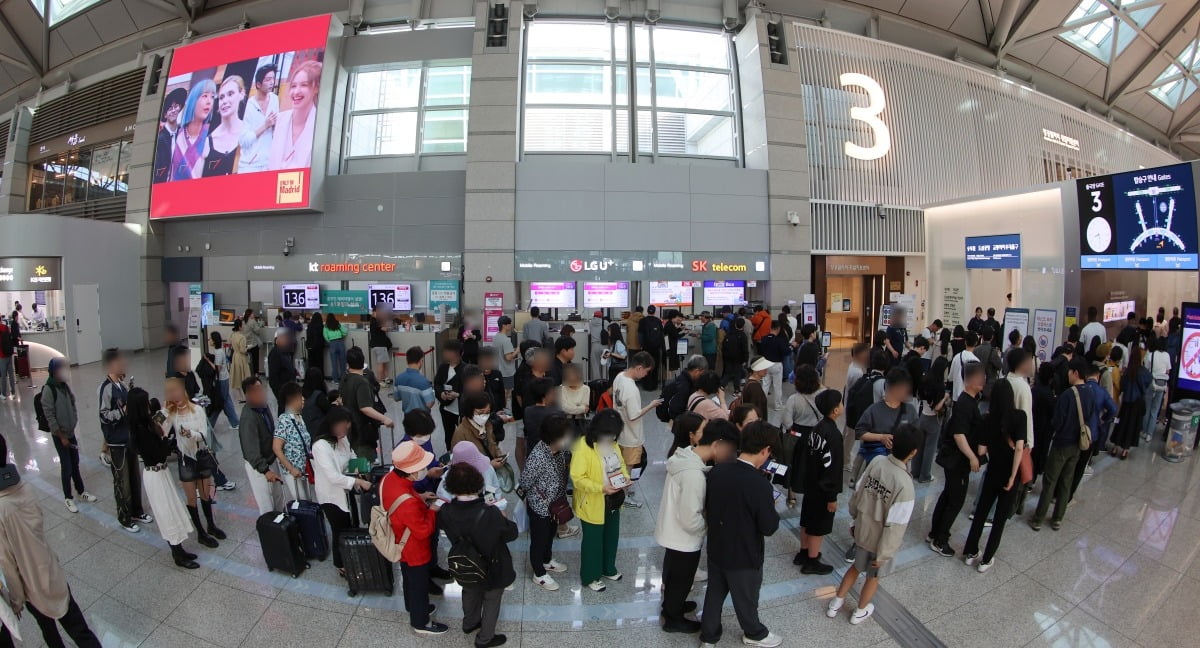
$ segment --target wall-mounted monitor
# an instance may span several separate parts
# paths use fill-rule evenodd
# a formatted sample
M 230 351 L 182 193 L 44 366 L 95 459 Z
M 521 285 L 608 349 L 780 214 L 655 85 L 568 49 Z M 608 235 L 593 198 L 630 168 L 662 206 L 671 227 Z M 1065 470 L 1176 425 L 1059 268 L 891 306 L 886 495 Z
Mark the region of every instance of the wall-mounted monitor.
M 530 306 L 536 306 L 540 308 L 576 308 L 576 282 L 530 282 Z
M 314 142 L 322 122 L 317 115 L 320 92 L 333 92 L 334 70 L 324 70 L 324 57 L 331 26 L 331 15 L 321 15 L 234 32 L 174 49 L 155 138 L 150 213 L 152 220 L 184 216 L 309 208 Z
M 584 308 L 629 308 L 629 300 L 630 282 L 585 282 L 583 286 L 583 302 Z
M 1103 321 L 1105 323 L 1125 320 L 1128 314 L 1136 311 L 1136 305 L 1134 300 L 1124 300 L 1126 301 L 1109 302 L 1104 304 L 1103 311 Z
M 742 305 L 746 303 L 745 296 L 746 281 L 742 280 L 709 280 L 703 282 L 703 306 L 727 306 Z
M 316 284 L 283 284 L 282 291 L 281 308 L 293 310 L 318 310 L 320 306 L 320 286 Z
M 1077 180 L 1077 195 L 1079 204 L 1081 264 L 1082 269 L 1192 270 L 1198 269 L 1196 202 L 1191 164 L 1169 166 Z
M 237 318 L 237 314 L 235 310 L 229 309 L 220 309 L 218 312 L 218 321 L 222 324 L 232 324 Z
M 697 283 L 693 281 L 651 281 L 649 285 L 649 300 L 651 304 L 660 307 L 690 307 L 694 305 L 693 290 Z
M 411 284 L 376 284 L 368 286 L 369 302 L 371 310 L 375 309 L 378 304 L 382 303 L 387 304 L 391 311 L 412 311 L 412 301 Z
M 211 292 L 201 292 L 201 327 L 207 327 L 212 323 L 215 301 L 215 294 Z

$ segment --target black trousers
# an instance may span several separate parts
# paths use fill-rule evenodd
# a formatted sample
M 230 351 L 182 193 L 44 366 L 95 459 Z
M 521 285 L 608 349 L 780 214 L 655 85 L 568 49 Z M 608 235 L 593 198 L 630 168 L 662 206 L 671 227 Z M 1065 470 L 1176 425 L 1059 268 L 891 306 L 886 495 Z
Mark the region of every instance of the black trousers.
M 532 509 L 527 507 L 528 511 L 530 540 L 529 559 L 534 576 L 541 577 L 547 573 L 543 565 L 549 563 L 552 558 L 552 545 L 557 533 L 557 524 L 551 517 L 538 515 Z
M 758 607 L 763 575 L 762 569 L 726 570 L 715 564 L 709 559 L 709 579 L 704 603 L 700 639 L 703 643 L 719 643 L 722 633 L 721 618 L 724 601 L 727 595 L 732 597 L 734 609 L 745 637 L 754 640 L 761 640 L 769 634 L 768 628 L 760 622 Z
M 251 370 L 251 376 L 256 376 L 261 375 L 262 372 L 260 362 L 260 350 L 262 346 L 261 344 L 247 350 L 248 358 Z
M 343 558 L 340 551 L 340 537 L 343 532 L 352 527 L 352 519 L 350 513 L 333 504 L 326 503 L 319 506 L 330 526 L 333 546 L 333 563 L 336 568 L 343 568 Z
M 60 459 L 60 473 L 63 492 L 66 499 L 72 499 L 72 482 L 77 493 L 83 493 L 85 489 L 80 471 L 80 456 L 78 446 L 69 447 L 65 446 L 57 435 L 51 435 L 52 441 Z
M 459 422 L 459 415 L 451 413 L 442 408 L 438 408 L 442 419 L 446 452 L 452 452 L 451 440 L 455 430 Z
M 1008 518 L 1018 494 L 1024 488 L 1019 484 L 1014 484 L 1013 488 L 1007 491 L 1004 490 L 1009 472 L 991 479 L 985 476 L 981 484 L 980 496 L 964 549 L 966 555 L 979 554 L 979 542 L 994 502 L 997 511 L 992 518 L 993 524 L 980 562 L 989 562 L 999 547 Z
M 429 585 L 431 581 L 430 574 L 433 562 L 418 566 L 412 566 L 402 562 L 400 566 L 402 577 L 403 592 L 405 607 L 410 616 L 410 625 L 414 628 L 422 628 L 428 626 L 430 621 L 429 606 Z
M 90 628 L 80 608 L 72 596 L 65 616 L 57 620 L 44 615 L 31 604 L 27 602 L 26 607 L 35 619 L 42 633 L 43 639 L 48 648 L 66 648 L 58 629 L 59 623 L 78 648 L 102 648 L 102 644 Z M 13 638 L 7 628 L 0 624 L 0 648 L 14 648 Z M 27 637 L 23 645 L 27 645 L 33 641 Z
M 109 446 L 109 450 L 114 484 L 114 495 L 118 521 L 124 526 L 129 526 L 134 518 L 143 516 L 142 488 L 141 467 L 137 456 L 132 446 Z
M 701 552 L 683 552 L 667 548 L 665 552 L 662 571 L 663 591 L 662 616 L 668 622 L 676 622 L 684 620 L 684 604 L 694 583 L 695 575 L 699 565 Z
M 955 519 L 960 512 L 966 500 L 969 481 L 970 467 L 964 459 L 960 467 L 944 468 L 945 480 L 945 485 L 937 501 L 932 516 L 931 537 L 940 544 L 944 544 L 948 542 L 952 525 Z

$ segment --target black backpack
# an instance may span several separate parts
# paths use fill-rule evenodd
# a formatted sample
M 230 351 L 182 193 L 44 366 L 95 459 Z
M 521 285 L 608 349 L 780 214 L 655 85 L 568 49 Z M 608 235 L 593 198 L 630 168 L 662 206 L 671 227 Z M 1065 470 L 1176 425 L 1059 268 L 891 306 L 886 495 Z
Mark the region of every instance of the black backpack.
M 660 349 L 663 347 L 664 333 L 661 322 L 656 317 L 646 326 L 646 333 L 642 342 L 643 348 Z
M 453 540 L 447 556 L 448 569 L 458 584 L 464 586 L 482 585 L 486 583 L 490 570 L 491 560 L 483 556 L 469 536 L 464 535 Z M 471 528 L 478 528 L 483 515 L 486 511 L 486 507 L 481 507 L 472 522 Z
M 661 400 L 660 404 L 656 406 L 655 411 L 656 417 L 661 421 L 665 423 L 671 421 L 670 404 L 678 388 L 677 379 L 672 379 L 664 384 L 660 393 L 659 399 Z
M 731 330 L 726 333 L 721 349 L 723 358 L 741 358 L 744 352 L 744 341 L 742 332 Z
M 33 401 L 37 426 L 38 431 L 50 432 L 48 420 L 45 415 L 42 403 L 42 393 L 40 390 L 35 396 Z
M 846 409 L 846 422 L 849 427 L 854 428 L 863 414 L 874 402 L 873 386 L 876 381 L 883 379 L 882 375 L 876 372 L 872 372 L 861 376 L 854 384 L 848 393 Z

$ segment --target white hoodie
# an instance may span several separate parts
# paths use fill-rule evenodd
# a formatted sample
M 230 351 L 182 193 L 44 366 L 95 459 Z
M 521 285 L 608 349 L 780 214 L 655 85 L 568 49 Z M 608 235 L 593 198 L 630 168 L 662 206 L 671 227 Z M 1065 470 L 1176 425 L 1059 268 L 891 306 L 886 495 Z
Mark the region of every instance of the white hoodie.
M 699 552 L 707 532 L 706 520 L 704 516 L 706 489 L 706 473 L 709 469 L 691 447 L 678 449 L 667 461 L 667 473 L 654 538 L 663 547 L 682 552 Z

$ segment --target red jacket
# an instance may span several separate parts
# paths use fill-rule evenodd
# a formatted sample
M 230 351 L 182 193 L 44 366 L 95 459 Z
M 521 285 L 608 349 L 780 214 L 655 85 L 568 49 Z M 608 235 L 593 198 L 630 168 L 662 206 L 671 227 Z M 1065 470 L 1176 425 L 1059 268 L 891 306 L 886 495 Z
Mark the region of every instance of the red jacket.
M 754 328 L 753 334 L 753 338 L 756 342 L 770 333 L 772 320 L 770 315 L 765 308 L 751 316 L 750 321 Z
M 412 531 L 402 553 L 401 562 L 411 566 L 420 566 L 429 563 L 432 559 L 430 538 L 436 531 L 436 513 L 427 506 L 411 480 L 400 477 L 394 472 L 389 472 L 379 484 L 381 505 L 386 509 L 399 497 L 406 493 L 412 497 L 398 507 L 391 517 L 391 523 L 398 542 L 407 528 Z

